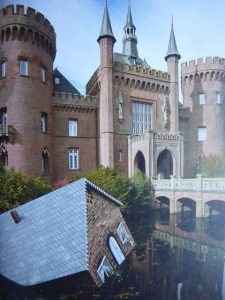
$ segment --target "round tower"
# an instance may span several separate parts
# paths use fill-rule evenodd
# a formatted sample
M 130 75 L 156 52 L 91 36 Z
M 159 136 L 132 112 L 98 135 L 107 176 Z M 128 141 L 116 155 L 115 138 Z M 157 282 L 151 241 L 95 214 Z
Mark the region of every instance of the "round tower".
M 192 169 L 199 164 L 201 154 L 208 156 L 210 154 L 221 155 L 225 155 L 225 83 L 225 59 L 217 57 L 208 57 L 204 60 L 199 58 L 196 63 L 194 59 L 188 63 L 183 63 L 181 67 L 182 90 L 183 96 L 184 106 L 188 108 L 189 120 L 187 126 L 188 135 L 186 137 L 187 144 L 188 149 L 185 151 L 186 155 L 186 164 L 189 168 L 189 174 L 191 174 Z
M 24 6 L 20 5 L 15 6 L 11 5 L 0 10 L 0 61 L 1 65 L 0 88 L 0 137 L 1 147 L 7 155 L 8 161 L 8 167 L 22 170 L 29 177 L 43 174 L 51 178 L 53 171 L 53 140 L 52 93 L 53 89 L 52 84 L 52 79 L 53 63 L 56 52 L 56 37 L 54 29 L 46 18 L 40 13 L 29 7 L 25 11 Z

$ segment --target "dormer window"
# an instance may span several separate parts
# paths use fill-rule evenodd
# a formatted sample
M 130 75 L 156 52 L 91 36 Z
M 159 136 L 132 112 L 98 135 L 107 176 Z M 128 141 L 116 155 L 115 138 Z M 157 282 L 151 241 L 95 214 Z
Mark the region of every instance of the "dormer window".
M 56 76 L 55 78 L 54 76 L 54 83 L 57 85 L 61 84 L 60 83 L 60 77 Z

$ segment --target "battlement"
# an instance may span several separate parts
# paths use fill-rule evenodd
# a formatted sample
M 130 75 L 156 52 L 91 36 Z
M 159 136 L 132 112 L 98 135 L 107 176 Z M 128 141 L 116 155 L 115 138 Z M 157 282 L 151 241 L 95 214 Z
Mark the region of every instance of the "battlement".
M 200 58 L 196 60 L 192 60 L 188 62 L 183 62 L 181 65 L 181 75 L 190 73 L 194 73 L 204 71 L 202 72 L 209 70 L 218 70 L 225 71 L 225 59 L 220 57 L 207 57 L 204 59 L 205 58 Z
M 130 72 L 135 73 L 143 74 L 143 75 L 152 79 L 154 79 L 168 82 L 170 81 L 170 77 L 169 73 L 160 71 L 161 70 L 156 70 L 151 68 L 141 67 L 143 66 L 132 65 L 115 61 L 114 64 L 116 71 Z
M 8 18 L 10 18 L 11 23 L 15 23 L 19 21 L 20 24 L 28 25 L 28 24 L 32 25 L 36 24 L 36 27 L 40 28 L 40 30 L 43 30 L 51 34 L 55 41 L 56 35 L 54 29 L 54 28 L 49 21 L 49 20 L 44 17 L 44 15 L 34 9 L 28 6 L 26 10 L 23 5 L 8 5 L 0 10 L 0 27 L 7 25 L 8 21 L 7 17 Z
M 71 93 L 59 92 L 55 92 L 53 97 L 53 102 L 55 103 L 68 104 L 72 104 L 72 105 L 76 104 L 80 104 L 86 106 L 91 106 L 89 105 L 97 106 L 97 99 L 95 96 L 87 95 L 86 96 L 82 95 L 75 94 Z

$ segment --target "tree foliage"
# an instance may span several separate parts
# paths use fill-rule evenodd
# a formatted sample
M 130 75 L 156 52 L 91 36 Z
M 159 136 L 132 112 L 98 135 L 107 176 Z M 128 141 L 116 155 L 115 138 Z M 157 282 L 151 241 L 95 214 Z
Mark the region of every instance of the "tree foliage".
M 11 169 L 7 171 L 0 170 L 0 213 L 2 213 L 24 203 L 41 196 L 53 190 L 49 185 L 45 183 L 44 177 L 37 177 L 30 179 L 26 178 L 24 174 L 19 171 L 15 171 Z
M 225 158 L 222 156 L 217 155 L 213 154 L 211 154 L 207 156 L 206 155 L 202 155 L 199 159 L 198 167 L 196 169 L 196 173 L 200 173 L 203 175 L 202 176 L 211 178 L 216 177 L 225 177 Z

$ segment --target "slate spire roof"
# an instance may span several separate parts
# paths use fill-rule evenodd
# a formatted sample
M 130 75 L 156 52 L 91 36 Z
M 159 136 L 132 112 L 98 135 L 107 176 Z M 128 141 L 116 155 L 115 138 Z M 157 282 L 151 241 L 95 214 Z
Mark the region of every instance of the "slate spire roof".
M 126 23 L 125 28 L 128 27 L 134 27 L 136 30 L 136 28 L 133 22 L 131 9 L 130 2 L 129 3 L 127 16 L 127 20 Z
M 100 42 L 101 39 L 105 37 L 111 37 L 115 43 L 116 40 L 113 34 L 111 23 L 108 10 L 107 0 L 105 2 L 105 4 L 104 13 L 102 23 L 100 34 L 97 41 Z
M 175 36 L 173 26 L 173 19 L 171 25 L 171 30 L 169 42 L 167 54 L 165 58 L 166 62 L 168 58 L 172 56 L 177 56 L 178 59 L 182 58 L 181 57 L 179 53 L 177 48 Z

